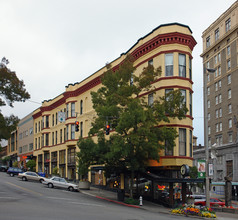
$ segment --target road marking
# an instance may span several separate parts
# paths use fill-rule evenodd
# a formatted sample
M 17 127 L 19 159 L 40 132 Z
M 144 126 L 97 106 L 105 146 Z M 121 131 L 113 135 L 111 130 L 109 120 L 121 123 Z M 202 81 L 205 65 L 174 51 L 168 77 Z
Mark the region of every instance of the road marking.
M 69 200 L 69 201 L 73 199 L 68 198 L 64 198 L 56 197 L 45 197 L 51 199 L 64 200 Z
M 107 206 L 95 204 L 90 203 L 86 203 L 72 202 L 68 202 L 68 203 L 80 205 L 91 206 L 105 207 Z
M 43 196 L 43 194 L 36 192 L 26 188 L 19 186 L 9 182 L 5 182 L 7 183 L 18 188 L 29 192 L 37 195 Z

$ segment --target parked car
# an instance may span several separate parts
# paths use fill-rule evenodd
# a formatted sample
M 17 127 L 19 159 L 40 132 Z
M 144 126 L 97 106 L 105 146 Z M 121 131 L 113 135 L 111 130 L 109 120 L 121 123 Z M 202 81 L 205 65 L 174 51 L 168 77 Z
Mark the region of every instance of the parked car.
M 194 202 L 197 202 L 206 200 L 206 196 L 205 195 L 191 194 L 193 195 L 188 195 L 186 196 L 194 199 Z
M 7 171 L 7 175 L 8 174 L 13 177 L 14 175 L 18 175 L 18 174 L 23 172 L 22 169 L 14 167 L 9 167 Z
M 3 172 L 7 172 L 8 167 L 4 165 L 1 165 L 0 167 L 0 171 Z
M 37 173 L 28 171 L 27 172 L 21 173 L 18 174 L 18 178 L 20 178 L 25 181 L 29 180 L 38 181 L 42 183 L 43 182 L 45 178 L 41 176 L 40 177 Z
M 222 201 L 217 198 L 210 198 L 210 204 L 211 208 L 213 206 L 223 206 L 221 207 L 225 206 L 225 202 Z M 194 203 L 194 205 L 199 206 L 206 206 L 206 200 L 202 200 L 204 201 L 199 201 Z
M 55 177 L 55 176 L 49 179 L 45 178 L 43 182 L 42 182 L 43 184 L 48 186 L 50 188 L 54 188 L 54 187 L 67 189 L 71 191 L 78 191 L 78 185 L 73 184 L 68 182 L 63 178 L 59 177 Z

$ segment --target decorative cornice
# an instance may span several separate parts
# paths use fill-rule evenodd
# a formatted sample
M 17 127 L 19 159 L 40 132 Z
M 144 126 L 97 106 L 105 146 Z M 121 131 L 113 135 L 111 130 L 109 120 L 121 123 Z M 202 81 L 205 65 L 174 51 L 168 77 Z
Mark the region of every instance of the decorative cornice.
M 196 44 L 197 44 L 195 40 L 192 35 L 185 34 L 177 32 L 172 33 L 160 34 L 155 37 L 142 45 L 135 49 L 132 49 L 137 45 L 139 41 L 131 48 L 127 51 L 127 53 L 131 53 L 135 60 L 135 61 L 146 54 L 155 49 L 163 45 L 174 44 L 179 44 L 188 46 L 191 50 L 191 52 Z M 65 104 L 66 100 L 71 97 L 75 97 L 80 95 L 89 90 L 100 84 L 101 84 L 101 77 L 104 75 L 102 74 L 84 85 L 73 91 L 67 91 L 63 93 L 63 97 L 52 104 L 48 106 L 44 106 L 40 107 L 40 112 L 33 114 L 33 118 L 35 119 L 41 116 L 43 112 L 48 111 L 50 111 L 60 106 L 61 105 Z M 172 52 L 170 51 L 185 53 L 189 55 L 191 58 L 191 54 L 185 51 L 175 50 L 166 51 L 168 52 Z M 121 63 L 111 68 L 114 70 L 114 71 L 118 69 Z M 137 65 L 137 67 L 143 63 L 147 61 L 142 61 L 141 63 Z M 165 53 L 167 52 L 165 51 L 161 52 L 157 54 Z M 182 24 L 179 24 L 175 23 L 175 24 L 180 25 Z M 184 26 L 188 28 L 190 27 L 186 26 Z M 171 24 L 166 24 L 169 25 L 173 25 Z M 153 33 L 154 29 L 153 31 L 150 33 Z M 150 34 L 146 35 L 147 36 Z

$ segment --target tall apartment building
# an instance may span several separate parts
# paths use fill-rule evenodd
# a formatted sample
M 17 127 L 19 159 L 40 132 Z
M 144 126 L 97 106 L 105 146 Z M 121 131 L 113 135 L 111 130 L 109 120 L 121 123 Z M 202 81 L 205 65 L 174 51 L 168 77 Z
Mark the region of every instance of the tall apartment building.
M 152 102 L 158 98 L 163 96 L 168 92 L 174 89 L 180 89 L 185 98 L 186 105 L 189 110 L 185 119 L 180 120 L 176 119 L 171 119 L 170 124 L 162 124 L 175 128 L 180 136 L 176 140 L 176 145 L 173 150 L 162 152 L 159 163 L 152 161 L 149 166 L 154 172 L 161 173 L 170 177 L 177 177 L 181 167 L 184 163 L 192 166 L 192 136 L 193 129 L 192 118 L 192 52 L 196 42 L 192 36 L 192 32 L 188 26 L 176 23 L 161 25 L 145 36 L 141 38 L 125 53 L 110 63 L 111 67 L 115 70 L 129 53 L 134 57 L 134 65 L 136 69 L 134 74 L 139 75 L 145 66 L 152 65 L 156 68 L 161 67 L 162 73 L 159 79 L 152 85 L 155 87 L 154 94 L 147 92 L 140 95 L 147 98 L 148 102 Z M 92 104 L 90 92 L 98 90 L 101 86 L 101 77 L 106 70 L 106 66 L 102 68 L 84 80 L 77 83 L 68 85 L 63 93 L 53 99 L 43 102 L 42 106 L 33 112 L 34 124 L 34 157 L 36 155 L 37 171 L 44 171 L 50 175 L 54 168 L 58 167 L 60 175 L 70 179 L 77 179 L 75 154 L 78 150 L 77 143 L 78 138 L 82 137 L 86 138 L 91 127 L 91 123 L 95 114 Z M 97 179 L 101 174 L 100 170 L 93 170 L 89 179 L 94 183 L 98 183 Z M 79 132 L 75 132 L 75 121 L 79 121 Z
M 237 132 L 238 126 L 236 118 L 238 117 L 238 65 L 238 55 L 237 57 L 238 49 L 238 1 L 236 1 L 214 22 L 202 33 L 203 43 L 203 52 L 200 56 L 203 58 L 204 80 L 204 90 L 207 95 L 207 103 L 203 103 L 207 108 L 207 115 L 204 115 L 204 119 L 208 122 L 207 132 L 208 136 L 208 145 L 211 149 L 212 157 L 210 163 L 214 163 L 214 173 L 212 177 L 214 181 L 223 181 L 225 176 L 233 177 L 233 181 L 238 181 L 238 163 Z M 215 73 L 208 72 L 207 69 L 214 69 Z

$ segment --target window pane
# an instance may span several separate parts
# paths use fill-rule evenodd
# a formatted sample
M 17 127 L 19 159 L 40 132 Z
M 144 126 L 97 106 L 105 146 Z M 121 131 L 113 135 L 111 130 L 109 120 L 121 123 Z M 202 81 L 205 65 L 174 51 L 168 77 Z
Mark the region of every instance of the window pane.
M 183 54 L 179 54 L 179 76 L 184 77 L 186 77 L 186 56 Z
M 180 127 L 179 132 L 179 155 L 181 156 L 185 156 L 186 154 L 186 129 L 181 129 Z
M 165 69 L 166 73 L 166 76 L 173 76 L 173 54 L 166 54 L 165 57 L 165 63 L 166 71 Z

